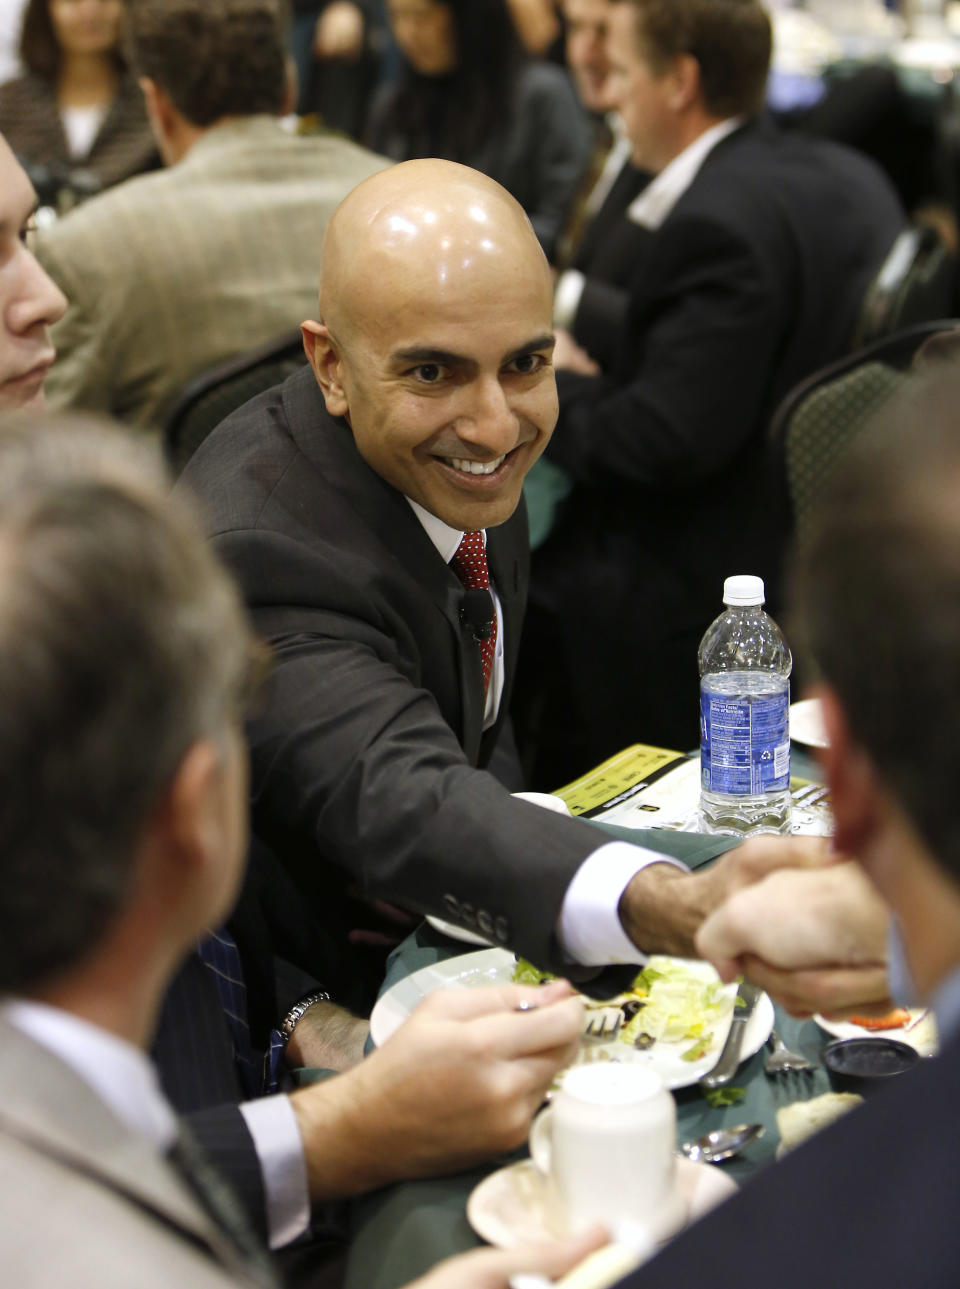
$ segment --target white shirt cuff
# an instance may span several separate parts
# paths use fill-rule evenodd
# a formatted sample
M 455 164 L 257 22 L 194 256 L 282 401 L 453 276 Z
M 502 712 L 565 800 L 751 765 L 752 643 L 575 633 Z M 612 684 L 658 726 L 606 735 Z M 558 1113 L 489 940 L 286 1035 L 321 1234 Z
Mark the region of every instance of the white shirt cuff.
M 646 866 L 656 863 L 667 863 L 684 871 L 688 871 L 681 862 L 663 854 L 621 841 L 614 841 L 601 846 L 583 861 L 566 891 L 559 918 L 559 939 L 568 958 L 582 965 L 593 966 L 622 963 L 644 964 L 648 958 L 628 937 L 620 921 L 618 909 L 622 894 L 633 877 Z
M 568 331 L 572 331 L 586 279 L 583 273 L 570 268 L 560 275 L 555 289 L 553 321 L 555 326 L 563 328 Z
M 274 1095 L 241 1104 L 240 1109 L 253 1139 L 260 1165 L 266 1199 L 269 1246 L 274 1250 L 286 1246 L 307 1230 L 310 1220 L 310 1208 L 306 1164 L 302 1142 L 294 1111 L 287 1095 Z

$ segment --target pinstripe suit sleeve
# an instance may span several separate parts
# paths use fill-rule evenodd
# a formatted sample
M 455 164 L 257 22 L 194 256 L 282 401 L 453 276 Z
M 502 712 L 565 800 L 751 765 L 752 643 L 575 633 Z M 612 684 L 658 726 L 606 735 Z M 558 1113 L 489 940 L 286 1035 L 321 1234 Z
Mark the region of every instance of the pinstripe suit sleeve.
M 194 1112 L 185 1116 L 193 1133 L 222 1176 L 229 1182 L 260 1238 L 266 1243 L 268 1236 L 266 1200 L 260 1164 L 253 1140 L 237 1104 L 227 1104 Z

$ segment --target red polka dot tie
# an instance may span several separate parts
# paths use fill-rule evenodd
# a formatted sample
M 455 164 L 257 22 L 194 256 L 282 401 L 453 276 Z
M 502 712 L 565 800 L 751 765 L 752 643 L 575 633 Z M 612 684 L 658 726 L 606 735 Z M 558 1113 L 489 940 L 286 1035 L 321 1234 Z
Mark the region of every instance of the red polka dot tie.
M 491 589 L 483 535 L 479 530 L 465 533 L 450 563 L 451 567 L 467 589 Z M 479 641 L 485 698 L 488 690 L 496 651 L 497 637 L 497 616 L 494 610 L 491 635 Z

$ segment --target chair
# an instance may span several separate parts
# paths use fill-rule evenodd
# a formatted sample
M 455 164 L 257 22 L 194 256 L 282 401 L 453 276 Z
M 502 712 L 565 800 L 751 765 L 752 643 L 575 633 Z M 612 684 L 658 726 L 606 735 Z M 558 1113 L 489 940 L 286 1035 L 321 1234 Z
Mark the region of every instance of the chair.
M 163 435 L 165 454 L 174 473 L 179 474 L 193 454 L 213 428 L 230 413 L 258 394 L 283 381 L 306 362 L 300 331 L 296 329 L 212 367 L 193 380 L 171 406 L 164 420 Z
M 960 320 L 944 319 L 909 327 L 852 354 L 811 375 L 791 391 L 781 403 L 771 423 L 770 440 L 775 463 L 786 483 L 796 539 L 803 542 L 818 494 L 844 451 L 902 382 L 916 353 L 931 337 L 960 327 Z
M 853 337 L 853 346 L 859 349 L 921 322 L 950 317 L 954 309 L 957 268 L 955 261 L 937 232 L 930 226 L 916 224 L 906 229 L 899 235 L 866 293 Z

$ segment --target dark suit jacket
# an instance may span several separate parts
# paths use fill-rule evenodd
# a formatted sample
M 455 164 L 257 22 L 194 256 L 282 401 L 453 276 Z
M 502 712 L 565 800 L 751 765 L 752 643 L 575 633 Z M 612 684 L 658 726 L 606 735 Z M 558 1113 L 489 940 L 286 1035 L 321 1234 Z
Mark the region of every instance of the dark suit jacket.
M 600 206 L 588 223 L 572 266 L 585 275 L 586 279 L 571 329 L 575 338 L 602 366 L 606 366 L 616 355 L 622 336 L 629 304 L 628 286 L 638 259 L 651 235 L 626 217 L 628 207 L 651 180 L 648 173 L 638 170 L 628 159 L 621 168 Z
M 680 1289 L 705 1283 L 716 1289 L 757 1289 L 775 1282 L 779 1289 L 847 1289 L 852 1286 L 886 1289 L 940 1289 L 957 1284 L 960 1247 L 957 1213 L 956 1129 L 960 1121 L 960 1042 L 952 1041 L 941 1056 L 898 1078 L 893 1086 L 758 1176 L 739 1193 L 680 1236 L 649 1264 L 621 1282 L 622 1289 Z
M 555 625 L 553 650 L 563 656 L 565 675 L 543 700 L 551 711 L 570 706 L 594 731 L 585 764 L 635 739 L 685 748 L 697 740 L 696 644 L 719 609 L 723 578 L 736 571 L 761 574 L 773 593 L 786 532 L 786 509 L 767 479 L 764 430 L 777 403 L 801 378 L 847 351 L 866 287 L 903 224 L 903 214 L 890 185 L 870 161 L 835 144 L 783 134 L 763 118 L 736 131 L 717 146 L 633 268 L 627 329 L 607 379 L 560 374 L 561 417 L 548 453 L 575 481 L 554 532 L 534 556 L 531 599 Z M 526 679 L 536 684 L 537 656 Z
M 597 847 L 592 828 L 511 798 L 487 771 L 509 704 L 527 582 L 527 544 L 523 509 L 488 535 L 488 560 L 503 610 L 506 682 L 499 721 L 484 733 L 479 652 L 469 627 L 460 621 L 463 587 L 438 554 L 403 496 L 374 473 L 357 452 L 347 423 L 328 417 L 312 372 L 307 368 L 251 402 L 220 425 L 190 462 L 179 483 L 201 497 L 215 546 L 241 581 L 256 627 L 273 645 L 275 663 L 262 711 L 250 724 L 254 827 L 291 869 L 298 885 L 328 922 L 338 919 L 344 889 L 336 870 L 349 874 L 367 896 L 380 895 L 484 931 L 544 965 L 560 962 L 554 932 L 564 891 L 582 860 Z

